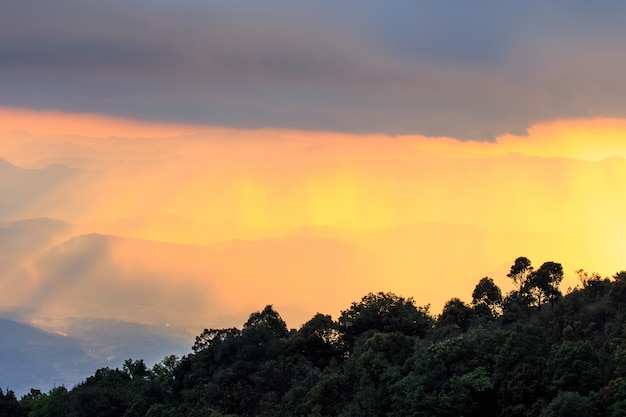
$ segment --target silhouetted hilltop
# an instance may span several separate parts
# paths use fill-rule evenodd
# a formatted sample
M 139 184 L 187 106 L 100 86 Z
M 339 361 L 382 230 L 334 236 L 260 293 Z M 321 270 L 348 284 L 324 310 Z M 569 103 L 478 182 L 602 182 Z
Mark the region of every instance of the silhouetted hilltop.
M 127 359 L 118 369 L 103 368 L 73 388 L 58 387 L 46 393 L 35 391 L 18 401 L 10 391 L 0 398 L 9 407 L 20 407 L 24 415 L 55 404 L 67 415 L 112 416 L 331 416 L 619 416 L 626 403 L 626 272 L 617 272 L 611 280 L 578 270 L 581 285 L 563 295 L 559 288 L 563 273 L 561 265 L 552 261 L 535 268 L 527 258 L 519 257 L 511 267 L 509 275 L 516 288 L 504 296 L 489 276 L 478 281 L 469 304 L 453 297 L 436 316 L 426 307 L 417 307 L 412 299 L 389 293 L 370 293 L 344 310 L 337 319 L 318 313 L 297 330 L 290 329 L 271 305 L 251 314 L 241 328 L 206 329 L 196 337 L 191 353 L 181 358 L 170 355 L 150 369 L 143 360 Z M 29 330 L 21 329 L 13 330 L 17 336 Z M 4 327 L 17 324 L 0 321 Z

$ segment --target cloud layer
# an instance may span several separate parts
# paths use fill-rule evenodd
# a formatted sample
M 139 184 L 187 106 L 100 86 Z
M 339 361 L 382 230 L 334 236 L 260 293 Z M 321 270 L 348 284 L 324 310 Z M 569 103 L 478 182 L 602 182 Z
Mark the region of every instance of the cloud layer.
M 402 1 L 384 5 L 373 1 L 318 2 L 306 4 L 274 0 L 257 3 L 234 1 L 181 1 L 174 4 L 159 1 L 109 2 L 62 0 L 52 3 L 41 0 L 3 1 L 0 34 L 0 105 L 30 108 L 82 111 L 148 119 L 239 127 L 268 127 L 396 134 L 414 134 L 485 140 L 507 133 L 521 134 L 535 122 L 582 117 L 619 117 L 626 113 L 623 99 L 626 58 L 621 51 L 626 40 L 625 5 L 592 5 L 582 2 L 543 2 L 535 0 L 518 4 L 495 2 L 467 5 L 444 1 L 435 3 Z

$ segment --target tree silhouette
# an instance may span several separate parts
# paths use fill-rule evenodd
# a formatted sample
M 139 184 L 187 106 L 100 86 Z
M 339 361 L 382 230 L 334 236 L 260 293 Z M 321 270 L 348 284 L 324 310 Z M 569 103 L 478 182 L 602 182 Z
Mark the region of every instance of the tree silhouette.
M 252 313 L 243 327 L 244 332 L 250 329 L 265 330 L 275 337 L 280 338 L 287 336 L 288 330 L 285 322 L 273 308 L 272 305 L 267 305 L 263 311 Z
M 435 324 L 427 309 L 416 307 L 412 299 L 389 293 L 369 293 L 342 313 L 336 322 L 329 315 L 317 314 L 297 330 L 288 331 L 285 323 L 271 306 L 251 314 L 243 329 L 206 329 L 197 337 L 193 352 L 178 360 L 173 354 L 149 370 L 142 360 L 126 360 L 121 369 L 103 368 L 70 390 L 57 386 L 47 394 L 35 389 L 18 401 L 12 391 L 0 391 L 0 416 L 180 417 L 185 416 L 392 416 L 447 417 L 451 416 L 486 417 L 626 416 L 626 278 L 626 273 L 620 271 L 614 281 L 580 271 L 583 284 L 562 297 L 558 287 L 563 277 L 563 267 L 555 262 L 546 262 L 534 271 L 527 258 L 518 258 L 509 275 L 519 286 L 503 300 L 501 292 L 490 277 L 481 278 L 472 295 L 472 308 L 456 297 L 447 302 Z M 495 315 L 488 309 L 501 307 L 502 314 Z M 548 302 L 554 303 L 551 308 L 539 309 Z
M 342 351 L 342 343 L 337 323 L 332 320 L 331 316 L 318 313 L 310 320 L 303 325 L 299 330 L 291 335 L 289 341 L 291 351 L 300 354 L 317 366 L 325 366 L 329 364 L 332 359 L 338 357 Z
M 439 316 L 437 324 L 440 325 L 453 325 L 457 327 L 462 331 L 466 331 L 469 328 L 472 316 L 472 309 L 464 302 L 457 298 L 454 298 L 446 302 L 441 315 Z
M 525 289 L 534 299 L 538 308 L 540 308 L 543 302 L 548 301 L 552 303 L 560 299 L 561 295 L 559 288 L 558 288 L 563 278 L 562 264 L 549 261 L 541 265 L 539 269 L 529 274 L 527 281 L 525 285 Z
M 27 415 L 23 411 L 15 395 L 15 393 L 11 390 L 7 389 L 6 393 L 5 395 L 0 387 L 0 417 L 17 417 Z
M 522 292 L 533 269 L 531 262 L 528 258 L 524 257 L 518 257 L 514 262 L 507 277 L 511 278 L 517 286 L 520 293 Z
M 376 330 L 384 332 L 392 332 L 397 331 L 405 334 L 423 337 L 428 329 L 432 327 L 433 320 L 428 311 L 428 307 L 424 308 L 416 307 L 412 298 L 405 299 L 392 293 L 380 292 L 376 294 L 370 293 L 363 297 L 359 303 L 352 303 L 350 309 L 343 311 L 339 319 L 339 324 L 344 336 L 344 341 L 351 346 L 357 337 L 368 330 Z
M 613 277 L 615 281 L 619 281 L 626 282 L 626 270 L 622 270 L 614 274 Z
M 240 335 L 241 331 L 236 328 L 228 328 L 224 329 L 204 329 L 200 335 L 196 336 L 194 345 L 192 347 L 193 352 L 197 353 L 210 347 L 213 343 L 218 341 L 221 342 L 228 338 Z
M 481 305 L 485 306 L 490 310 L 491 315 L 496 316 L 501 308 L 503 300 L 501 290 L 494 282 L 492 278 L 488 277 L 483 277 L 476 286 L 472 294 L 472 303 L 475 308 Z

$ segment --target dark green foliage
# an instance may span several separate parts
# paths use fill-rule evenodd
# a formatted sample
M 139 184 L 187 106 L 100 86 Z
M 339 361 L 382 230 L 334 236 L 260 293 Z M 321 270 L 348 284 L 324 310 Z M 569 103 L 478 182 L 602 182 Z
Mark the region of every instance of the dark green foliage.
M 286 336 L 288 332 L 286 324 L 277 312 L 273 309 L 271 305 L 267 305 L 263 311 L 251 314 L 248 320 L 243 327 L 244 332 L 253 330 L 265 332 L 273 337 L 282 338 Z
M 32 390 L 27 396 L 30 396 L 26 403 L 28 401 L 29 417 L 63 417 L 68 416 L 70 411 L 69 392 L 65 387 L 61 386 L 62 387 L 55 387 L 47 394 Z
M 376 294 L 370 293 L 363 297 L 359 303 L 352 303 L 350 309 L 343 311 L 339 319 L 339 325 L 343 335 L 343 339 L 350 349 L 357 337 L 369 330 L 375 330 L 383 332 L 399 332 L 411 336 L 423 337 L 433 324 L 433 318 L 429 315 L 428 308 L 419 308 L 415 306 L 413 299 L 405 299 L 394 294 L 380 292 Z
M 0 391 L 0 416 L 181 417 L 309 416 L 480 417 L 626 416 L 626 272 L 622 271 L 610 279 L 578 270 L 582 285 L 562 297 L 559 288 L 563 273 L 560 263 L 546 262 L 536 271 L 526 257 L 516 259 L 508 276 L 516 282 L 516 289 L 504 297 L 491 278 L 481 278 L 473 293 L 471 306 L 456 297 L 447 302 L 436 321 L 426 308 L 417 308 L 411 298 L 406 299 L 391 293 L 370 293 L 341 313 L 338 321 L 319 313 L 297 330 L 290 330 L 272 305 L 252 314 L 241 329 L 205 329 L 196 339 L 191 354 L 179 359 L 171 355 L 150 369 L 140 360 L 126 360 L 120 369 L 101 369 L 71 390 L 59 386 L 47 393 L 33 390 L 19 401 L 11 391 Z
M 551 388 L 561 391 L 575 391 L 582 394 L 588 394 L 590 390 L 598 389 L 607 382 L 602 374 L 601 359 L 589 340 L 575 342 L 565 341 L 561 345 L 553 347 L 553 351 L 551 356 L 552 360 L 549 369 L 552 373 L 551 378 Z
M 14 417 L 27 416 L 26 411 L 22 407 L 15 396 L 14 392 L 8 389 L 6 391 L 6 395 L 0 387 L 0 417 Z
M 540 415 L 540 417 L 588 417 L 591 413 L 592 408 L 590 400 L 576 392 L 561 392 L 550 402 Z
M 472 309 L 466 304 L 458 298 L 453 298 L 446 303 L 440 316 L 436 324 L 440 326 L 450 325 L 454 326 L 464 332 L 468 330 L 472 319 L 473 313 Z
M 123 416 L 128 408 L 136 402 L 140 400 L 140 393 L 134 391 L 131 387 L 131 376 L 124 372 L 117 369 L 113 370 L 106 368 L 97 371 L 94 376 L 89 377 L 86 381 L 74 388 L 70 399 L 72 407 L 77 416 L 85 417 L 89 416 L 110 417 Z
M 399 332 L 382 333 L 378 332 L 369 332 L 362 335 L 357 341 L 354 352 L 345 364 L 344 370 L 349 383 L 347 387 L 348 395 L 352 397 L 348 407 L 349 415 L 362 416 L 369 416 L 386 415 L 391 407 L 391 397 L 389 393 L 389 387 L 403 375 L 403 366 L 406 360 L 411 357 L 414 347 L 414 338 Z
M 301 355 L 308 360 L 314 365 L 322 368 L 330 364 L 331 360 L 337 359 L 342 355 L 343 349 L 342 340 L 338 328 L 338 324 L 332 320 L 331 316 L 323 315 L 319 313 L 302 326 L 299 331 L 293 332 L 289 339 L 289 349 L 291 353 Z
M 545 376 L 549 347 L 545 335 L 539 327 L 529 326 L 516 331 L 511 332 L 496 357 L 496 363 L 495 376 L 500 383 L 498 392 L 499 408 L 509 415 L 521 415 L 518 410 L 528 410 L 538 399 L 542 399 L 549 394 L 545 382 Z
M 503 320 L 506 322 L 513 322 L 527 317 L 530 312 L 530 307 L 533 300 L 530 294 L 525 291 L 511 291 L 503 300 L 502 306 L 503 310 Z

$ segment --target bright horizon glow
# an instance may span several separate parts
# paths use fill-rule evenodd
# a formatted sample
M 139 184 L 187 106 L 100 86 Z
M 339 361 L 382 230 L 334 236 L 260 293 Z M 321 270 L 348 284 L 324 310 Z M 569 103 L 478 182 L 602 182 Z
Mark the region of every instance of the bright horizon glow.
M 88 113 L 72 113 L 49 110 L 37 110 L 0 107 L 0 133 L 25 132 L 45 137 L 50 141 L 66 140 L 68 136 L 81 136 L 91 138 L 163 139 L 184 136 L 218 138 L 224 140 L 246 140 L 256 136 L 268 141 L 288 139 L 295 143 L 308 143 L 312 145 L 331 145 L 337 155 L 379 156 L 381 149 L 387 157 L 402 158 L 407 151 L 431 153 L 452 156 L 490 156 L 511 153 L 519 153 L 546 158 L 557 157 L 596 161 L 616 156 L 626 158 L 626 144 L 622 141 L 626 130 L 626 119 L 597 118 L 554 121 L 535 124 L 528 129 L 527 135 L 519 136 L 508 134 L 500 136 L 493 142 L 463 141 L 445 137 L 434 138 L 417 135 L 405 135 L 393 137 L 379 134 L 355 134 L 320 131 L 302 131 L 283 129 L 235 129 L 216 126 L 168 123 L 132 119 Z M 358 141 L 359 149 L 355 149 L 354 141 Z M 30 162 L 17 160 L 17 164 Z

